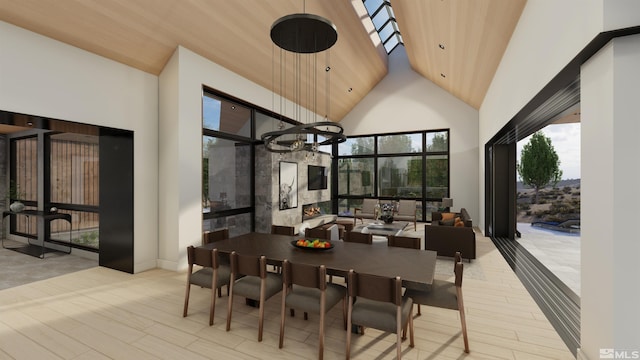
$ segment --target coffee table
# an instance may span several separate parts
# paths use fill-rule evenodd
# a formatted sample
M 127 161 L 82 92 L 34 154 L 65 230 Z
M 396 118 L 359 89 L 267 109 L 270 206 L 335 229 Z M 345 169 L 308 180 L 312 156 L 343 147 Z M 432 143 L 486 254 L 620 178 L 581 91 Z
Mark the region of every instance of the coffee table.
M 409 223 L 404 221 L 395 221 L 391 223 L 377 222 L 359 225 L 355 227 L 352 231 L 355 231 L 365 233 L 370 233 L 374 235 L 386 236 L 391 235 L 400 235 Z

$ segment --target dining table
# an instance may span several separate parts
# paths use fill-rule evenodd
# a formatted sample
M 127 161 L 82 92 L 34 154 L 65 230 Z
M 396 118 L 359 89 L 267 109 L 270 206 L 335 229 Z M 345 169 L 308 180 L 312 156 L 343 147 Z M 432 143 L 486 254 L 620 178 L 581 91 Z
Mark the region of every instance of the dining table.
M 255 256 L 265 256 L 269 265 L 281 265 L 286 258 L 290 262 L 314 265 L 324 265 L 329 275 L 345 276 L 351 268 L 356 272 L 388 277 L 400 276 L 404 287 L 421 290 L 430 290 L 434 277 L 437 253 L 433 251 L 384 246 L 374 246 L 366 244 L 345 242 L 340 240 L 330 242 L 332 248 L 301 248 L 294 245 L 296 241 L 305 237 L 253 232 L 214 242 L 202 246 L 211 249 L 216 248 L 220 254 L 229 254 L 233 251 L 239 254 Z

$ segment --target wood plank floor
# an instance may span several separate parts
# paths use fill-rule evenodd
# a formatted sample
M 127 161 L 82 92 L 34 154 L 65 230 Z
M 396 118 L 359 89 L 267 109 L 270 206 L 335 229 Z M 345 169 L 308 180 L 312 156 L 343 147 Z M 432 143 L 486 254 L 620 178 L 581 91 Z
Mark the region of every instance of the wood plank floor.
M 318 317 L 312 316 L 305 322 L 301 316 L 287 317 L 284 348 L 278 349 L 280 293 L 267 301 L 264 340 L 257 343 L 257 309 L 244 306 L 244 299 L 236 297 L 231 332 L 225 332 L 227 296 L 218 299 L 214 326 L 208 327 L 208 290 L 193 287 L 188 317 L 182 317 L 186 274 L 157 269 L 133 275 L 98 267 L 0 291 L 0 359 L 317 359 Z M 409 348 L 407 340 L 403 345 L 403 359 L 574 359 L 571 353 L 490 240 L 479 235 L 477 252 L 480 257 L 467 266 L 482 276 L 465 276 L 463 287 L 471 353 L 464 354 L 458 312 L 422 306 L 422 315 L 414 320 L 416 348 Z M 366 334 L 352 336 L 352 359 L 393 359 L 395 355 L 395 336 L 367 328 Z M 327 321 L 325 359 L 343 359 L 345 355 L 345 333 L 342 327 L 340 306 L 330 310 Z M 440 272 L 438 278 L 450 278 Z

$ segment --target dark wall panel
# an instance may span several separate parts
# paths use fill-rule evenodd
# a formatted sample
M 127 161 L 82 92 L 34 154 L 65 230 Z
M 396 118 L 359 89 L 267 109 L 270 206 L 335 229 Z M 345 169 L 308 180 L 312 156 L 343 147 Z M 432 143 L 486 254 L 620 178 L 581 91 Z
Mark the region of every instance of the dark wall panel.
M 134 247 L 133 186 L 134 182 L 133 173 L 133 132 L 128 131 L 102 128 L 100 132 L 99 146 L 100 150 L 100 246 L 99 265 L 130 273 L 134 272 Z

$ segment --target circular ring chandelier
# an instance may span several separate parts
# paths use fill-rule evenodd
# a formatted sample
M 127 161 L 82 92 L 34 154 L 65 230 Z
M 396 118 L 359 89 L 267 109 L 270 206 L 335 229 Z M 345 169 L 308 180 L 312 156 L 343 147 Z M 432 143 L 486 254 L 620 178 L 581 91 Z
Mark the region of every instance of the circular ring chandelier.
M 329 20 L 318 15 L 303 13 L 298 13 L 280 17 L 272 25 L 270 35 L 273 43 L 282 49 L 297 54 L 315 54 L 329 49 L 337 42 L 338 34 L 335 25 Z M 260 137 L 268 151 L 279 153 L 285 153 L 303 150 L 317 152 L 320 145 L 329 145 L 346 141 L 346 137 L 342 126 L 335 122 L 328 121 L 328 111 L 323 121 L 303 123 L 287 128 L 265 133 Z M 300 88 L 301 76 L 298 72 L 296 80 Z M 327 89 L 327 99 L 325 104 L 328 108 L 330 99 Z M 313 142 L 307 142 L 309 134 L 313 136 Z M 326 71 L 328 76 L 330 68 L 327 63 Z M 297 107 L 301 106 L 298 98 Z M 285 92 L 281 91 L 281 96 Z
M 302 124 L 278 131 L 268 132 L 262 135 L 262 138 L 268 151 L 279 153 L 284 153 L 304 150 L 316 152 L 320 146 L 343 142 L 347 139 L 344 134 L 342 126 L 334 122 L 328 121 L 322 122 L 316 122 L 308 124 Z M 313 135 L 314 143 L 306 143 L 307 135 Z M 324 137 L 324 140 L 318 142 L 318 136 Z

